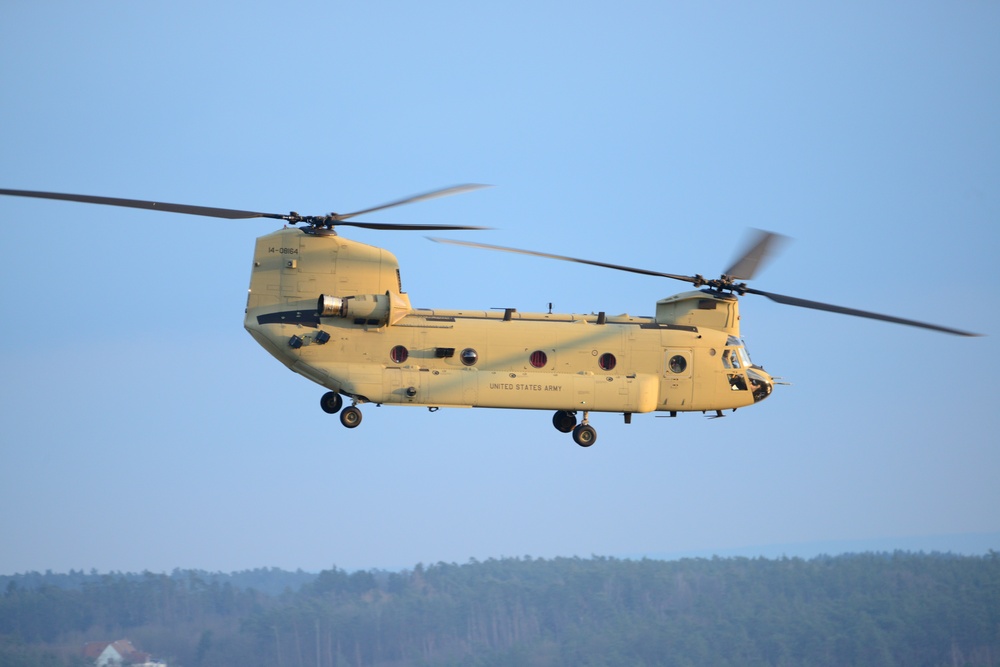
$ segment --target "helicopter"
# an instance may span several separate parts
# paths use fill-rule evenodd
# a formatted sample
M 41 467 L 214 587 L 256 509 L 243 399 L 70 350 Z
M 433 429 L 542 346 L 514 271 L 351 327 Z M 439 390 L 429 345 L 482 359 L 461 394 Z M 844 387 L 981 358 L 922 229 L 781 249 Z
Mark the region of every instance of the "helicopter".
M 656 301 L 654 316 L 519 312 L 515 309 L 454 310 L 414 308 L 402 286 L 398 259 L 388 250 L 346 239 L 335 228 L 346 226 L 377 230 L 479 230 L 488 228 L 462 225 L 393 224 L 356 221 L 355 217 L 398 206 L 489 187 L 481 184 L 463 184 L 415 195 L 351 213 L 310 216 L 271 213 L 76 194 L 0 189 L 2 195 L 70 201 L 229 219 L 269 218 L 285 222 L 283 228 L 256 239 L 244 325 L 256 342 L 289 369 L 328 390 L 319 399 L 320 408 L 351 430 L 362 424 L 361 404 L 421 406 L 435 412 L 443 406 L 551 410 L 553 427 L 586 448 L 598 440 L 590 413 L 619 413 L 629 425 L 634 414 L 694 412 L 716 416 L 764 401 L 781 382 L 751 360 L 740 333 L 739 297 L 756 294 L 781 304 L 878 320 L 962 336 L 979 335 L 943 326 L 763 291 L 747 285 L 784 237 L 760 230 L 735 262 L 716 278 L 668 273 L 523 249 L 438 238 L 433 241 L 472 248 L 534 256 L 686 282 L 696 288 Z

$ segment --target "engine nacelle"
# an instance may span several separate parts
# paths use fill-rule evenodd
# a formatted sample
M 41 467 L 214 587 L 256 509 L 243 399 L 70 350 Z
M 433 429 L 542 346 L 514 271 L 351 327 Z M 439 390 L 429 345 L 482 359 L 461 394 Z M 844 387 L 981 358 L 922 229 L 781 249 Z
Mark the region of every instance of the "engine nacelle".
M 325 295 L 320 295 L 317 306 L 318 313 L 320 317 L 346 317 L 347 305 L 344 298 L 340 297 Z
M 317 303 L 317 309 L 320 317 L 336 317 L 353 319 L 356 324 L 382 325 L 388 320 L 391 308 L 391 300 L 388 294 L 378 295 L 369 294 L 344 297 L 325 295 L 320 296 Z

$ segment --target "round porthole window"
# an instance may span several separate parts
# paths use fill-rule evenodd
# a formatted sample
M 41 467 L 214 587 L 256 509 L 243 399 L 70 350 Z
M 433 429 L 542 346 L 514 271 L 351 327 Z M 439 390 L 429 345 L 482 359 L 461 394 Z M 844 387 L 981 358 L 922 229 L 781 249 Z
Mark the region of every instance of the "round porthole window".
M 546 353 L 540 350 L 538 350 L 530 354 L 529 361 L 532 367 L 537 368 L 543 368 L 547 363 L 547 357 Z
M 478 354 L 473 348 L 467 348 L 462 351 L 460 357 L 463 364 L 467 366 L 471 366 L 475 364 L 478 360 Z
M 599 366 L 602 370 L 607 371 L 613 370 L 616 365 L 616 358 L 613 354 L 609 353 L 605 353 L 600 356 L 598 360 Z
M 399 364 L 405 362 L 408 357 L 408 351 L 406 347 L 401 345 L 397 345 L 390 350 L 390 357 L 393 362 Z
M 677 374 L 682 373 L 686 370 L 687 362 L 683 356 L 679 355 L 675 355 L 670 358 L 668 364 L 670 371 Z

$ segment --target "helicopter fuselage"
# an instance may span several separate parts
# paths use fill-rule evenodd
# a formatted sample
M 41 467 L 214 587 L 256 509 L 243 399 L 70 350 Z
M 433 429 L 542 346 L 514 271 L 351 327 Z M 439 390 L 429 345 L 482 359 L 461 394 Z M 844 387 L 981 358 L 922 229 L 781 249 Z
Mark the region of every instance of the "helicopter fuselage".
M 244 327 L 266 350 L 295 372 L 357 403 L 398 404 L 430 407 L 481 407 L 553 410 L 570 414 L 582 411 L 632 413 L 730 410 L 753 404 L 770 394 L 773 381 L 761 368 L 751 365 L 739 335 L 738 301 L 730 295 L 709 290 L 688 292 L 659 301 L 656 317 L 596 314 L 519 313 L 511 309 L 505 311 L 414 309 L 401 288 L 398 260 L 388 251 L 336 236 L 288 228 L 257 239 Z

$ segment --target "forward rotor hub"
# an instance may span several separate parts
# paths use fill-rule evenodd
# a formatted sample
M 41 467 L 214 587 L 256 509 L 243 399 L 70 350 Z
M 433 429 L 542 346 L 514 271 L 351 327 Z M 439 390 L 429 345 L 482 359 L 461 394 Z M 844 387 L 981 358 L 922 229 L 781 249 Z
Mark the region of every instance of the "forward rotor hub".
M 746 294 L 748 288 L 745 282 L 737 283 L 727 275 L 723 275 L 717 279 L 706 279 L 698 273 L 693 278 L 692 283 L 697 287 L 706 286 L 713 290 L 721 292 L 727 291 L 742 296 Z

